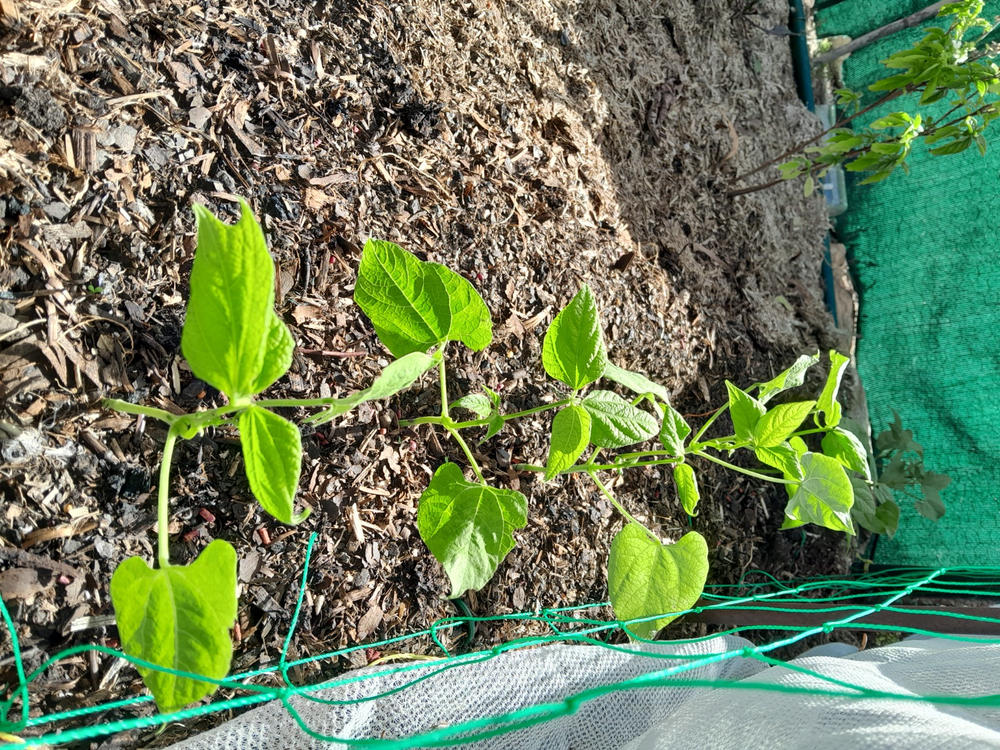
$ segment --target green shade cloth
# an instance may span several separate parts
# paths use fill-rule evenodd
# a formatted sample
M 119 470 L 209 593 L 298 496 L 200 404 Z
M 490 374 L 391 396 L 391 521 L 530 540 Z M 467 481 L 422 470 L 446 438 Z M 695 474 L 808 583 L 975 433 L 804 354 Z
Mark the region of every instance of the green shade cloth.
M 909 497 L 898 495 L 902 513 L 896 539 L 881 539 L 875 551 L 875 563 L 919 566 L 1000 564 L 1000 466 L 997 446 L 1000 433 L 1000 235 L 1000 133 L 995 124 L 987 136 L 991 148 L 983 159 L 974 148 L 958 155 L 931 157 L 920 145 L 909 159 L 911 175 L 900 172 L 877 185 L 858 185 L 859 179 L 848 176 L 849 211 L 839 219 L 838 234 L 847 247 L 860 300 L 858 367 L 866 390 L 874 434 L 886 429 L 894 408 L 924 448 L 925 468 L 952 476 L 952 484 L 942 493 L 948 512 L 937 524 L 918 515 Z M 822 35 L 846 33 L 854 37 L 928 5 L 927 0 L 845 0 L 820 12 L 816 23 Z M 922 37 L 922 29 L 908 29 L 854 53 L 844 64 L 844 85 L 865 93 L 864 104 L 877 99 L 866 87 L 889 73 L 878 61 Z M 916 103 L 914 98 L 894 102 L 859 119 L 853 127 L 861 127 L 880 116 Z M 1000 13 L 1000 2 L 990 2 L 985 11 L 987 18 Z M 933 114 L 941 114 L 951 106 L 945 100 Z

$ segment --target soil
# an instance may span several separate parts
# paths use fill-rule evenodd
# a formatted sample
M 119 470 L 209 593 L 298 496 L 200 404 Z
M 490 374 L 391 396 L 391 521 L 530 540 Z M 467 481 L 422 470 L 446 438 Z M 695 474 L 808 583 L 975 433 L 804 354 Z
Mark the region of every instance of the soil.
M 823 307 L 820 271 L 827 220 L 822 202 L 791 183 L 737 198 L 726 195 L 738 176 L 820 129 L 796 97 L 787 37 L 773 31 L 788 20 L 784 0 L 532 0 L 176 2 L 169 0 L 1 0 L 0 10 L 0 418 L 2 422 L 0 589 L 13 619 L 28 670 L 63 648 L 80 644 L 118 645 L 106 587 L 116 564 L 131 554 L 153 559 L 156 473 L 165 431 L 159 424 L 102 410 L 98 399 L 111 395 L 176 411 L 221 405 L 219 393 L 191 376 L 178 344 L 195 241 L 190 203 L 201 202 L 229 221 L 236 216 L 235 195 L 247 196 L 264 227 L 277 265 L 277 307 L 298 342 L 292 370 L 268 395 L 344 395 L 368 385 L 389 358 L 351 298 L 361 247 L 368 236 L 387 239 L 464 274 L 480 290 L 495 319 L 495 343 L 482 354 L 455 350 L 449 379 L 453 399 L 483 383 L 500 392 L 509 411 L 533 406 L 559 393 L 540 367 L 541 339 L 550 320 L 584 281 L 598 298 L 611 360 L 666 384 L 677 408 L 695 421 L 725 400 L 725 379 L 744 385 L 769 378 L 802 353 L 838 346 L 843 336 Z M 437 409 L 434 382 L 387 402 L 366 405 L 305 437 L 306 454 L 298 502 L 314 512 L 300 527 L 285 527 L 257 509 L 245 484 L 236 434 L 220 431 L 181 444 L 175 456 L 171 527 L 174 558 L 189 561 L 211 538 L 229 539 L 239 552 L 241 592 L 234 671 L 274 660 L 288 628 L 309 533 L 318 532 L 307 599 L 291 655 L 301 656 L 417 631 L 454 612 L 444 575 L 415 533 L 416 502 L 434 468 L 461 451 L 428 428 L 400 429 L 398 420 Z M 478 616 L 605 601 L 607 549 L 622 520 L 589 484 L 573 479 L 545 485 L 510 468 L 518 462 L 545 462 L 547 420 L 523 420 L 476 450 L 489 475 L 529 497 L 529 522 L 492 582 L 465 600 Z M 732 583 L 756 568 L 781 580 L 845 572 L 852 552 L 842 536 L 817 529 L 779 531 L 785 499 L 780 487 L 700 465 L 701 514 L 690 522 L 678 505 L 669 474 L 655 471 L 627 475 L 614 486 L 624 505 L 668 539 L 695 527 L 710 541 L 712 581 Z M 138 674 L 111 656 L 68 658 L 32 684 L 32 716 L 139 693 Z M 478 627 L 471 648 L 489 647 L 544 627 L 500 622 Z M 103 746 L 163 744 L 138 731 Z M 16 683 L 12 659 L 4 657 L 0 683 Z M 366 664 L 363 649 L 335 669 Z

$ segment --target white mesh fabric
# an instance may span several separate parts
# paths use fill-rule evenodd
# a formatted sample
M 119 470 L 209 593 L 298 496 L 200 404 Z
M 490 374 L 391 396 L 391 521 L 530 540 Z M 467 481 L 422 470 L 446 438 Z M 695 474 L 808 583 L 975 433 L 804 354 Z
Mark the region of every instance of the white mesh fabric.
M 786 693 L 717 691 L 696 697 L 682 710 L 628 745 L 628 750 L 664 750 L 680 747 L 711 747 L 715 750 L 755 748 L 809 748 L 813 750 L 856 748 L 896 750 L 900 748 L 1000 748 L 1000 709 L 976 708 L 914 701 L 855 699 Z M 838 658 L 818 656 L 794 660 L 792 664 L 853 685 L 896 694 L 965 696 L 1000 695 L 1000 643 L 978 644 L 935 638 L 915 639 Z M 746 681 L 819 689 L 844 689 L 839 685 L 783 667 L 772 667 Z
M 1000 710 L 938 705 L 918 701 L 855 699 L 754 690 L 690 688 L 679 687 L 620 691 L 583 703 L 575 713 L 466 747 L 562 750 L 713 748 L 894 748 L 1000 748 Z M 489 660 L 457 666 L 387 697 L 352 705 L 329 707 L 294 698 L 293 703 L 312 730 L 345 738 L 397 738 L 481 717 L 498 716 L 667 668 L 680 661 L 625 653 L 588 645 L 556 645 L 510 652 Z M 843 682 L 892 693 L 975 696 L 1000 693 L 1000 642 L 977 644 L 939 639 L 918 639 L 841 657 L 810 656 L 791 662 Z M 253 710 L 211 731 L 175 746 L 184 750 L 348 747 L 313 740 L 302 732 L 278 702 Z M 837 685 L 784 667 L 766 667 L 756 660 L 737 657 L 686 672 L 684 678 L 740 681 L 813 688 L 844 689 Z M 430 663 L 419 670 L 387 675 L 385 668 L 357 672 L 373 676 L 352 684 L 322 691 L 320 698 L 347 700 L 383 692 L 441 668 L 441 663 Z M 725 652 L 750 645 L 741 638 L 727 636 L 707 641 L 645 645 L 646 652 L 691 656 Z
M 477 718 L 504 715 L 525 707 L 561 700 L 589 688 L 611 684 L 670 667 L 685 660 L 657 658 L 593 646 L 561 644 L 508 652 L 487 660 L 455 667 L 386 697 L 347 706 L 328 707 L 298 697 L 291 702 L 311 729 L 325 735 L 346 738 L 403 737 Z M 617 692 L 582 704 L 576 713 L 475 744 L 475 748 L 615 749 L 681 708 L 701 691 L 675 688 L 654 688 L 628 692 Z M 302 732 L 278 701 L 245 714 L 215 729 L 173 747 L 185 750 L 304 748 L 345 748 L 346 744 L 318 742 Z M 378 676 L 317 693 L 320 698 L 347 700 L 385 692 L 441 668 L 441 663 L 430 663 L 418 670 Z M 729 636 L 700 642 L 679 642 L 633 646 L 629 650 L 688 656 L 702 656 L 750 646 L 744 639 Z M 736 658 L 697 668 L 684 676 L 708 680 L 741 680 L 764 667 L 753 659 Z M 358 671 L 374 675 L 392 670 L 392 666 Z

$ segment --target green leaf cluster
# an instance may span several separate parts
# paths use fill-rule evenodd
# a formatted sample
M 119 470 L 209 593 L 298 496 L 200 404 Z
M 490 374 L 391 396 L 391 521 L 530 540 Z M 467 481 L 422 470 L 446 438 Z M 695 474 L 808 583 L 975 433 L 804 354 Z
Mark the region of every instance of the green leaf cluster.
M 884 94 L 882 101 L 886 102 L 904 95 L 915 95 L 911 111 L 895 111 L 878 118 L 866 128 L 855 132 L 841 126 L 872 107 L 860 108 L 860 93 L 842 89 L 836 92 L 838 106 L 843 110 L 854 110 L 825 134 L 819 145 L 806 147 L 802 152 L 779 166 L 783 180 L 806 176 L 806 194 L 811 193 L 816 180 L 822 178 L 832 166 L 841 165 L 850 172 L 868 173 L 861 184 L 880 182 L 899 168 L 908 173 L 907 158 L 916 144 L 921 141 L 933 155 L 958 154 L 975 145 L 981 155 L 985 155 L 988 144 L 986 129 L 1000 114 L 997 98 L 1000 93 L 1000 67 L 993 61 L 1000 47 L 986 39 L 996 29 L 996 22 L 982 18 L 983 0 L 964 0 L 941 7 L 938 15 L 948 26 L 930 26 L 921 39 L 908 48 L 896 52 L 881 62 L 893 73 L 869 86 L 871 91 Z M 927 108 L 939 102 L 947 102 L 947 107 Z
M 932 517 L 943 512 L 939 494 L 948 478 L 923 469 L 921 448 L 897 420 L 878 439 L 883 474 L 874 482 L 876 463 L 862 433 L 844 417 L 837 396 L 849 359 L 833 351 L 824 385 L 817 399 L 788 399 L 790 390 L 802 387 L 819 354 L 805 355 L 770 380 L 742 389 L 727 381 L 727 400 L 697 430 L 671 405 L 667 389 L 646 376 L 610 363 L 595 297 L 584 284 L 550 324 L 542 344 L 542 369 L 564 387 L 564 398 L 518 412 L 503 414 L 500 395 L 486 386 L 452 401 L 448 396 L 446 345 L 454 340 L 479 351 L 492 342 L 492 320 L 482 298 L 468 281 L 440 264 L 423 261 L 392 243 L 370 239 L 362 251 L 354 297 L 394 358 L 368 387 L 345 397 L 267 400 L 259 395 L 291 366 L 292 335 L 274 310 L 274 268 L 260 228 L 243 201 L 241 220 L 231 227 L 197 206 L 198 240 L 182 346 L 194 374 L 220 389 L 230 401 L 225 407 L 181 415 L 119 401 L 108 402 L 115 408 L 160 419 L 169 425 L 161 476 L 167 478 L 174 442 L 208 427 L 231 425 L 239 430 L 249 486 L 264 509 L 282 522 L 299 523 L 307 514 L 293 509 L 302 453 L 299 428 L 273 410 L 282 406 L 320 409 L 305 422 L 318 426 L 367 401 L 384 399 L 412 386 L 429 370 L 438 368 L 441 393 L 440 414 L 402 421 L 403 426 L 431 425 L 445 430 L 466 456 L 474 479 L 449 460 L 438 468 L 420 499 L 417 531 L 448 577 L 452 598 L 486 585 L 516 543 L 515 532 L 527 524 L 527 498 L 517 490 L 492 487 L 462 431 L 483 428 L 485 442 L 511 421 L 552 410 L 551 443 L 545 466 L 521 466 L 551 480 L 568 473 L 584 473 L 627 521 L 610 546 L 608 589 L 616 614 L 638 638 L 646 638 L 698 601 L 708 573 L 707 541 L 694 530 L 668 545 L 633 516 L 600 479 L 601 472 L 658 466 L 670 469 L 678 502 L 689 516 L 696 517 L 701 499 L 697 474 L 699 462 L 712 462 L 787 487 L 784 529 L 812 523 L 853 535 L 856 524 L 891 535 L 900 512 L 890 493 L 919 486 L 918 509 Z M 126 560 L 113 575 L 111 589 L 122 641 L 163 710 L 171 710 L 209 694 L 227 672 L 231 656 L 228 633 L 236 614 L 235 552 L 227 542 L 213 541 L 190 566 L 171 565 L 168 544 L 168 488 L 164 479 L 158 491 L 159 569 L 137 558 Z M 751 471 L 726 460 L 738 449 L 752 453 L 761 466 Z M 709 437 L 709 430 L 727 415 L 733 432 Z M 854 143 L 839 135 L 832 140 L 847 154 Z M 459 423 L 449 410 L 469 412 L 475 418 Z

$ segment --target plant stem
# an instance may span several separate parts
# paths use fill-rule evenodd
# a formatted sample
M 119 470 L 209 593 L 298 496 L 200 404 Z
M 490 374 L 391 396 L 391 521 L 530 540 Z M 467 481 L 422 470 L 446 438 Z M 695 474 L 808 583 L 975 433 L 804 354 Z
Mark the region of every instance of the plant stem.
M 647 534 L 650 538 L 658 544 L 662 543 L 660 539 L 647 527 L 628 512 L 624 507 L 600 480 L 595 471 L 587 472 L 599 489 L 618 511 L 630 522 L 639 525 Z
M 169 555 L 169 478 L 173 452 L 178 435 L 172 424 L 168 430 L 163 450 L 159 475 L 157 501 L 157 529 L 158 557 L 159 567 L 163 569 L 170 566 Z
M 485 486 L 487 483 L 483 475 L 479 466 L 466 442 L 456 429 L 445 427 L 451 436 L 452 436 L 462 449 L 466 456 L 472 469 L 480 483 Z
M 144 406 L 121 400 L 108 398 L 102 400 L 102 405 L 107 408 L 130 414 L 137 415 L 148 416 L 164 422 L 170 425 L 182 415 L 176 415 L 164 410 L 153 407 Z
M 719 416 L 725 411 L 728 406 L 728 403 L 717 409 L 707 421 L 706 421 L 689 442 L 690 445 L 696 445 L 700 439 Z
M 669 458 L 643 462 L 596 464 L 582 463 L 561 471 L 558 475 L 577 473 L 588 473 L 592 471 L 614 471 L 628 469 L 661 466 L 675 464 L 682 461 L 681 457 Z M 521 471 L 527 471 L 539 473 L 546 471 L 546 467 L 530 464 L 515 464 L 514 469 Z
M 506 415 L 499 415 L 505 422 L 560 407 L 570 403 L 572 399 L 564 399 L 559 401 Z M 446 425 L 440 416 L 429 416 L 400 421 L 400 426 L 413 426 L 421 424 L 435 424 Z M 459 430 L 488 425 L 490 419 L 477 419 L 460 422 L 450 422 L 450 427 Z
M 441 417 L 446 420 L 450 420 L 448 404 L 447 384 L 446 375 L 446 363 L 443 355 L 446 344 L 443 344 L 440 351 L 442 356 L 439 369 L 440 375 L 441 407 Z
M 816 142 L 834 130 L 847 124 L 857 117 L 912 90 L 912 86 L 908 86 L 902 89 L 896 89 L 881 97 L 873 103 L 838 121 L 834 125 L 811 138 L 795 145 L 780 155 L 737 177 L 737 181 L 742 180 L 759 172 L 800 152 L 806 147 Z M 730 191 L 729 195 L 740 195 L 745 193 L 738 191 Z M 778 183 L 768 183 L 769 186 Z
M 254 405 L 266 408 L 299 407 L 314 407 L 331 406 L 342 398 L 336 397 L 327 397 L 325 398 L 301 399 L 263 399 L 254 402 Z
M 781 479 L 756 472 L 740 467 L 706 453 L 699 451 L 694 451 L 692 454 L 725 467 L 729 469 L 755 478 L 774 483 L 787 484 L 799 484 L 796 481 Z

